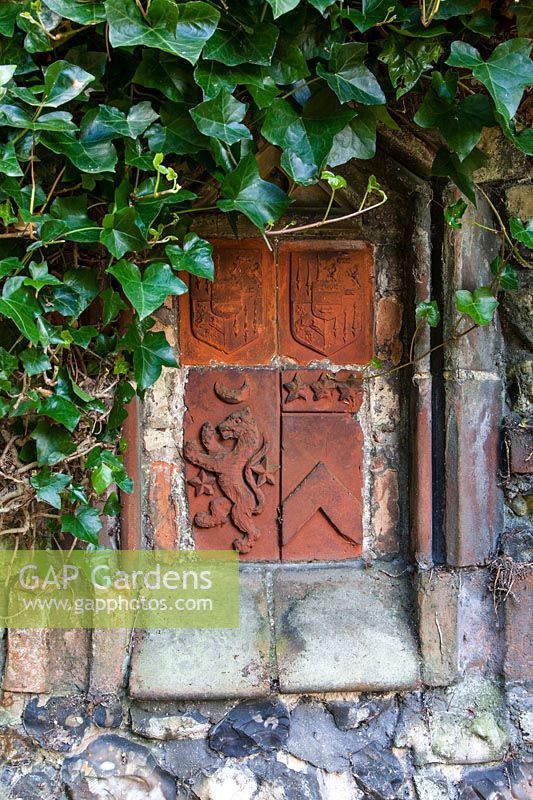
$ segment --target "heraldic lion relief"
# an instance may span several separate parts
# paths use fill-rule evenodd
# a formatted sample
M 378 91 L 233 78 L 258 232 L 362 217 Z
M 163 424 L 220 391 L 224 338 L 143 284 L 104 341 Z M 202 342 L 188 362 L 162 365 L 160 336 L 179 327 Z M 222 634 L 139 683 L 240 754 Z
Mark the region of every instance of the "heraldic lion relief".
M 186 459 L 203 470 L 214 473 L 224 497 L 215 498 L 209 503 L 209 512 L 198 512 L 194 518 L 195 525 L 201 528 L 212 528 L 226 523 L 229 517 L 243 535 L 234 541 L 234 547 L 241 553 L 249 553 L 260 534 L 253 517 L 262 513 L 264 506 L 264 496 L 260 487 L 265 470 L 261 463 L 268 451 L 269 445 L 260 432 L 250 407 L 246 405 L 231 414 L 218 424 L 217 430 L 223 440 L 235 440 L 231 450 L 219 441 L 214 427 L 208 422 L 203 424 L 200 435 L 204 450 L 194 441 L 189 441 L 185 444 L 184 453 Z

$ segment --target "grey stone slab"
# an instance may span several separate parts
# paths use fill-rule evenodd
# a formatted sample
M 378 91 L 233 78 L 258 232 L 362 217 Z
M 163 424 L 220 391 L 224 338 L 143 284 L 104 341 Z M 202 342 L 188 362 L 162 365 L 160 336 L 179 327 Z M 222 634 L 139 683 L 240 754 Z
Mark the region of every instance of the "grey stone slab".
M 131 698 L 150 700 L 180 698 L 200 699 L 221 698 L 248 698 L 269 694 L 270 631 L 263 569 L 241 573 L 240 627 L 236 628 L 212 629 L 147 630 L 137 638 L 133 648 L 129 689 Z
M 383 565 L 383 571 L 378 563 L 370 570 L 357 565 L 278 570 L 274 576 L 275 636 L 281 692 L 390 690 L 412 688 L 419 683 L 419 659 L 417 642 L 412 629 L 414 617 L 409 574 L 390 576 L 403 570 L 397 566 Z

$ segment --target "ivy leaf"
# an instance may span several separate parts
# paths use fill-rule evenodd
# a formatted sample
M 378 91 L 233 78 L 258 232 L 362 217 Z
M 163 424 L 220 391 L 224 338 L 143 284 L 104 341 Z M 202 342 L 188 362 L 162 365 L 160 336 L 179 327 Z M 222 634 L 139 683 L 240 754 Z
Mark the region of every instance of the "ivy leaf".
M 516 2 L 510 5 L 509 10 L 516 15 L 518 34 L 522 37 L 529 37 L 533 36 L 533 0 L 517 0 Z
M 279 34 L 278 28 L 271 23 L 260 23 L 248 32 L 240 26 L 230 30 L 217 29 L 204 48 L 203 58 L 221 62 L 228 66 L 235 66 L 248 63 L 269 66 L 274 52 Z
M 251 154 L 242 159 L 236 169 L 225 177 L 221 185 L 221 194 L 224 199 L 217 202 L 217 206 L 226 212 L 239 211 L 249 218 L 260 230 L 267 224 L 271 224 L 281 216 L 291 203 L 284 191 L 277 186 L 261 179 L 255 157 Z
M 163 366 L 176 367 L 177 363 L 172 349 L 168 343 L 163 332 L 147 332 L 143 334 L 136 325 L 131 324 L 121 342 L 121 346 L 130 351 L 133 356 L 134 378 L 139 388 L 142 392 L 155 383 L 160 376 Z
M 304 184 L 313 182 L 317 180 L 333 143 L 334 138 L 354 116 L 355 112 L 351 109 L 342 107 L 333 93 L 327 90 L 312 97 L 304 107 L 300 116 L 286 100 L 280 99 L 274 100 L 267 112 L 261 133 L 271 143 L 284 149 L 280 164 L 296 182 Z
M 41 102 L 43 106 L 56 108 L 70 101 L 80 95 L 89 84 L 95 80 L 95 77 L 78 66 L 71 64 L 66 61 L 59 60 L 52 63 L 45 71 L 44 89 Z
M 356 117 L 352 120 L 334 137 L 332 147 L 326 161 L 330 166 L 335 167 L 343 164 L 354 158 L 364 160 L 374 158 L 376 151 L 376 138 L 377 118 L 372 107 L 358 110 Z
M 177 3 L 172 0 L 152 0 L 144 18 L 137 7 L 131 0 L 108 0 L 105 4 L 108 24 L 110 42 L 113 47 L 132 47 L 140 45 L 171 53 L 195 64 L 198 59 L 207 40 L 213 36 L 220 18 L 219 12 L 206 2 L 193 2 Z
M 63 428 L 62 428 L 41 420 L 29 436 L 36 441 L 37 460 L 38 466 L 52 466 L 72 454 L 76 451 L 76 445 L 73 441 L 69 433 Z
M 309 4 L 313 6 L 316 9 L 322 14 L 333 4 L 333 0 L 308 0 Z
M 102 302 L 102 324 L 105 326 L 116 319 L 121 310 L 125 310 L 127 307 L 118 293 L 110 287 L 108 287 L 100 293 L 100 298 Z
M 124 207 L 113 214 L 105 215 L 103 222 L 103 228 L 100 235 L 100 241 L 115 258 L 119 259 L 130 251 L 143 250 L 146 246 L 146 241 L 141 232 L 136 222 L 136 213 L 134 207 Z
M 438 91 L 438 85 L 445 81 L 439 73 L 434 73 L 432 81 L 437 90 L 430 88 L 413 120 L 422 128 L 437 128 L 447 143 L 457 154 L 461 162 L 472 151 L 479 141 L 483 128 L 496 124 L 487 97 L 482 94 L 470 95 L 459 102 L 450 101 L 447 97 Z
M 12 37 L 14 33 L 15 21 L 20 12 L 20 8 L 18 4 L 12 4 L 5 2 L 0 5 L 0 35 L 7 37 Z
M 81 416 L 75 405 L 65 398 L 58 395 L 51 395 L 41 404 L 41 413 L 66 427 L 72 433 L 77 426 Z
M 71 0 L 47 0 L 46 5 L 53 11 L 64 18 L 83 25 L 94 25 L 105 20 L 105 10 L 104 3 L 100 2 L 92 2 L 85 0 L 74 2 Z
M 274 20 L 294 9 L 299 4 L 300 0 L 266 0 L 272 9 Z
M 27 338 L 35 347 L 39 341 L 39 331 L 35 323 L 35 317 L 40 311 L 40 307 L 30 292 L 26 289 L 21 287 L 21 281 L 25 279 L 11 278 L 5 282 L 0 303 L 0 315 L 4 315 L 13 322 L 25 338 Z
M 33 488 L 36 489 L 36 495 L 38 499 L 57 509 L 61 509 L 61 499 L 60 494 L 69 484 L 71 480 L 71 476 L 61 473 L 52 473 L 49 467 L 45 468 L 30 478 L 30 482 Z
M 525 225 L 520 219 L 511 217 L 509 221 L 511 235 L 514 240 L 519 242 L 529 248 L 533 248 L 533 218 L 528 220 L 528 221 Z
M 508 263 L 504 263 L 502 267 L 502 260 L 499 255 L 490 263 L 491 272 L 497 279 L 501 288 L 506 291 L 515 291 L 519 289 L 518 272 Z
M 438 326 L 441 317 L 437 302 L 434 300 L 432 301 L 421 301 L 416 307 L 416 317 L 419 319 L 425 319 L 432 328 L 434 328 Z
M 38 348 L 32 348 L 21 351 L 20 358 L 23 364 L 25 373 L 29 376 L 40 374 L 43 372 L 52 368 L 51 362 L 45 352 Z
M 210 280 L 214 280 L 214 267 L 212 255 L 213 247 L 210 243 L 199 237 L 195 233 L 191 232 L 184 237 L 182 249 L 177 245 L 167 245 L 165 251 L 173 268 L 178 271 L 183 270 L 202 278 Z
M 95 546 L 99 545 L 99 540 L 98 535 L 102 527 L 100 516 L 98 509 L 87 505 L 81 505 L 75 510 L 74 514 L 62 514 L 61 519 L 61 531 L 69 533 L 76 538 L 89 543 Z
M 397 35 L 390 35 L 387 39 L 379 56 L 379 60 L 387 65 L 391 82 L 396 91 L 396 97 L 400 98 L 414 87 L 424 72 L 430 69 L 439 59 L 444 51 L 443 46 L 436 40 L 417 39 L 413 41 L 405 41 Z
M 406 10 L 393 0 L 363 0 L 361 11 L 354 9 L 342 9 L 341 16 L 349 19 L 362 34 L 374 27 L 382 24 L 387 20 L 390 22 L 402 20 L 407 17 Z
M 72 132 L 78 128 L 73 122 L 71 113 L 58 111 L 42 114 L 34 119 L 24 110 L 13 104 L 6 104 L 2 103 L 0 106 L 0 124 L 10 127 L 33 131 L 68 132 Z
M 84 194 L 76 197 L 56 198 L 50 207 L 50 213 L 40 227 L 39 232 L 40 237 L 43 242 L 50 242 L 56 239 L 62 239 L 80 242 L 95 242 L 99 240 L 101 229 L 87 216 L 87 198 Z
M 162 305 L 168 295 L 179 295 L 186 292 L 187 288 L 183 281 L 174 275 L 168 264 L 158 263 L 149 265 L 142 276 L 137 265 L 128 261 L 122 260 L 107 269 L 108 273 L 114 276 L 120 284 L 124 292 L 137 312 L 141 321 Z
M 142 135 L 149 126 L 159 118 L 158 114 L 154 112 L 150 102 L 144 101 L 131 107 L 127 116 L 116 107 L 104 105 L 100 105 L 94 124 L 102 128 L 103 132 L 111 138 L 124 137 L 135 139 Z
M 209 137 L 216 138 L 230 145 L 244 139 L 251 139 L 252 135 L 248 128 L 241 123 L 246 113 L 246 105 L 238 101 L 226 89 L 222 89 L 215 98 L 203 102 L 191 109 L 190 113 L 198 128 L 203 134 Z
M 459 290 L 455 292 L 455 304 L 458 311 L 470 317 L 476 324 L 481 326 L 488 325 L 492 320 L 499 303 L 492 293 L 490 286 L 476 288 L 473 293 L 467 290 Z
M 331 57 L 327 71 L 321 63 L 317 65 L 316 71 L 328 84 L 343 104 L 351 100 L 367 105 L 379 105 L 386 102 L 385 96 L 376 78 L 364 63 L 368 48 L 366 43 L 355 42 L 346 44 L 333 44 L 331 50 Z
M 171 153 L 177 155 L 182 155 L 196 153 L 202 149 L 206 149 L 208 140 L 200 134 L 189 113 L 189 106 L 184 103 L 180 104 L 168 103 L 161 107 L 160 112 L 162 125 L 155 124 L 150 127 L 146 133 L 148 144 L 152 152 Z
M 11 177 L 20 177 L 24 174 L 20 167 L 15 151 L 13 143 L 9 141 L 1 148 L 0 163 L 0 173 L 4 174 Z
M 144 48 L 142 55 L 142 60 L 137 68 L 133 78 L 133 82 L 147 88 L 157 89 L 169 99 L 176 102 L 195 103 L 197 98 L 197 90 L 189 69 L 177 58 L 171 54 Z
M 117 153 L 111 141 L 107 140 L 94 139 L 89 136 L 77 138 L 73 133 L 67 132 L 49 133 L 41 138 L 41 142 L 54 153 L 66 155 L 79 170 L 91 174 L 106 172 L 113 172 L 117 161 Z
M 9 378 L 12 373 L 18 368 L 18 359 L 0 346 L 0 378 L 4 380 Z
M 128 415 L 127 406 L 135 396 L 135 391 L 132 385 L 127 381 L 123 381 L 118 384 L 114 394 L 113 403 L 107 422 L 107 427 L 109 431 L 113 431 L 120 427 Z
M 473 173 L 485 163 L 486 159 L 485 155 L 476 148 L 462 161 L 454 154 L 449 152 L 446 148 L 441 148 L 437 153 L 432 166 L 432 174 L 439 177 L 448 177 L 452 179 L 455 184 L 472 203 L 476 205 L 475 189 L 473 179 Z
M 466 210 L 468 204 L 462 199 L 459 200 L 445 208 L 444 213 L 445 220 L 449 226 L 458 229 L 462 228 L 461 218 Z
M 496 47 L 487 61 L 483 60 L 476 48 L 464 42 L 453 42 L 451 48 L 451 54 L 446 63 L 451 66 L 468 68 L 472 70 L 472 75 L 485 86 L 494 101 L 496 109 L 507 121 L 511 120 L 516 113 L 523 94 L 524 88 L 533 83 L 533 64 L 530 59 L 531 43 L 527 38 L 516 38 L 502 43 Z

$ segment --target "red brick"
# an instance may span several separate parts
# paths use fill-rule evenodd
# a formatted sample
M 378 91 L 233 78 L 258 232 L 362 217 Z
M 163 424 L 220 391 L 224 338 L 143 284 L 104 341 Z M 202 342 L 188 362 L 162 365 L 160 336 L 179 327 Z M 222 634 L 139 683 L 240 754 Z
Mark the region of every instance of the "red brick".
M 49 691 L 50 677 L 48 672 L 49 662 L 49 631 L 41 629 L 13 629 L 8 630 L 8 643 L 6 668 L 2 688 L 9 692 L 42 693 Z
M 134 487 L 132 494 L 121 492 L 121 548 L 125 550 L 133 550 L 141 548 L 141 535 L 140 524 L 141 514 L 140 491 L 140 465 L 139 428 L 138 399 L 136 396 L 127 406 L 128 415 L 123 425 L 122 434 L 127 443 L 127 448 L 123 457 L 125 467 L 128 474 L 133 479 Z
M 276 324 L 275 269 L 273 257 L 261 240 L 252 239 L 248 240 L 220 240 L 215 243 L 214 257 L 215 265 L 215 282 L 190 276 L 186 277 L 190 291 L 179 298 L 181 357 L 182 364 L 203 365 L 212 363 L 225 364 L 268 364 L 276 353 Z
M 361 406 L 363 395 L 362 383 L 357 374 L 349 371 L 330 372 L 322 370 L 285 370 L 281 377 L 282 411 L 291 413 L 298 412 L 321 412 L 356 413 Z
M 179 548 L 179 532 L 177 499 L 174 494 L 175 483 L 178 472 L 178 468 L 176 464 L 164 461 L 154 461 L 150 467 L 149 509 L 153 535 L 154 549 L 170 550 Z
M 395 297 L 384 297 L 379 300 L 377 308 L 376 339 L 378 356 L 396 366 L 401 360 L 403 351 L 403 347 L 400 336 L 402 327 L 403 311 L 403 306 Z
M 529 474 L 533 473 L 533 430 L 531 427 L 527 428 L 516 425 L 516 426 L 508 428 L 507 432 L 510 454 L 510 469 L 512 473 L 523 474 Z
M 533 680 L 533 613 L 533 570 L 530 569 L 527 573 L 514 579 L 512 590 L 505 603 L 506 632 L 506 648 L 505 671 L 506 678 L 510 681 L 527 682 Z
M 279 374 L 275 371 L 263 370 L 211 369 L 190 371 L 186 390 L 185 448 L 187 491 L 195 541 L 199 549 L 230 549 L 237 543 L 238 548 L 250 549 L 241 556 L 248 560 L 277 560 L 279 556 L 278 514 L 279 492 Z
M 337 364 L 356 364 L 369 362 L 373 354 L 373 250 L 370 244 L 362 242 L 306 242 L 283 245 L 280 252 L 279 271 L 279 301 L 280 355 L 304 364 L 325 358 Z
M 500 381 L 465 379 L 460 381 L 450 380 L 446 382 L 446 440 L 445 463 L 446 489 L 445 524 L 446 546 L 448 563 L 454 566 L 472 566 L 485 563 L 493 554 L 496 541 L 502 530 L 503 512 L 499 459 L 500 437 L 500 426 L 502 414 L 502 387 Z
M 433 564 L 432 542 L 433 510 L 432 416 L 432 379 L 415 376 L 412 381 L 411 396 L 413 437 L 416 444 L 411 453 L 410 493 L 411 515 L 411 543 L 417 563 L 427 568 Z
M 349 415 L 331 414 L 284 414 L 282 420 L 282 513 L 283 520 L 282 541 L 282 559 L 287 561 L 316 560 L 340 560 L 360 556 L 362 545 L 361 482 L 362 436 L 358 423 Z

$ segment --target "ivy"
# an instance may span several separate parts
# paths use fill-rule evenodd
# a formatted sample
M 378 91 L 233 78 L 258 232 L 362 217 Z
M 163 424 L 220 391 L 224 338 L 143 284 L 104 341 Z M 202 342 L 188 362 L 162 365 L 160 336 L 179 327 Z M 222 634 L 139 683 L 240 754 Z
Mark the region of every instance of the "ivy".
M 331 195 L 317 224 L 328 224 L 335 193 L 347 187 L 336 169 L 352 159 L 372 160 L 380 126 L 414 129 L 439 141 L 432 174 L 454 182 L 464 196 L 444 211 L 451 227 L 476 224 L 466 206 L 476 201 L 476 171 L 486 160 L 479 147 L 484 127 L 499 125 L 514 148 L 533 153 L 533 133 L 528 127 L 523 95 L 533 76 L 530 58 L 531 2 L 481 5 L 475 0 L 447 0 L 438 4 L 399 0 L 362 0 L 348 4 L 323 0 L 185 0 L 43 0 L 0 3 L 0 411 L 6 430 L 0 480 L 0 511 L 8 529 L 27 532 L 29 542 L 66 533 L 98 547 L 102 514 L 118 513 L 117 492 L 133 489 L 124 467 L 121 427 L 134 394 L 141 395 L 177 360 L 163 332 L 154 328 L 155 315 L 167 298 L 187 291 L 184 272 L 208 280 L 216 279 L 211 244 L 194 232 L 195 211 L 226 215 L 236 231 L 243 214 L 267 240 L 279 218 L 289 215 L 294 187 L 322 182 Z M 532 222 L 512 218 L 489 286 L 456 293 L 457 311 L 475 325 L 488 325 L 496 309 L 498 292 L 517 290 L 517 270 L 533 240 Z M 357 216 L 384 203 L 387 196 L 371 176 L 368 186 L 349 188 L 361 197 Z M 440 312 L 434 300 L 418 305 L 417 326 L 440 324 Z M 266 175 L 257 155 L 270 145 L 279 150 L 278 171 Z M 378 358 L 368 368 L 381 369 Z

